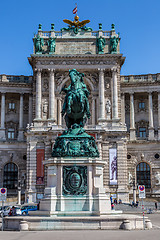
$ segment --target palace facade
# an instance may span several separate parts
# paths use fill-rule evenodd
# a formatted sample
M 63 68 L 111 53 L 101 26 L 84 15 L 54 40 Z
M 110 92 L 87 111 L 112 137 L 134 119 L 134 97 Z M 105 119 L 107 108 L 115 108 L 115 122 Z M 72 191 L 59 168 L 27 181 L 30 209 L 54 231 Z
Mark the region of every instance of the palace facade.
M 85 127 L 87 133 L 95 137 L 101 159 L 106 162 L 103 172 L 104 185 L 107 193 L 115 196 L 123 201 L 129 201 L 138 185 L 145 185 L 147 197 L 160 197 L 160 74 L 153 74 L 121 76 L 120 72 L 125 59 L 120 52 L 120 39 L 113 24 L 110 31 L 104 31 L 99 23 L 99 31 L 94 31 L 90 28 L 82 27 L 75 29 L 71 27 L 55 31 L 52 23 L 50 31 L 43 31 L 41 24 L 34 38 L 34 52 L 28 59 L 33 71 L 33 76 L 18 76 L 0 75 L 1 112 L 0 139 L 0 187 L 8 188 L 8 196 L 17 196 L 17 190 L 21 189 L 22 195 L 25 195 L 25 201 L 35 202 L 42 198 L 47 180 L 46 174 L 47 170 L 43 167 L 43 162 L 51 157 L 55 140 L 66 128 L 65 121 L 61 113 L 65 95 L 61 91 L 62 87 L 70 85 L 69 69 L 75 69 L 84 74 L 84 81 L 90 93 L 89 101 L 91 116 Z

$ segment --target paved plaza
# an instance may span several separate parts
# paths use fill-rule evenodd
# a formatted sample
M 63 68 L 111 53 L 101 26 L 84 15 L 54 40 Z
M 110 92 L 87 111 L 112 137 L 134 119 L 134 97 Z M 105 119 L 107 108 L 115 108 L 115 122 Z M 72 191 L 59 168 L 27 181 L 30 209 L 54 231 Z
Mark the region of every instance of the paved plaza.
M 126 239 L 133 240 L 150 240 L 150 239 L 154 240 L 158 240 L 160 235 L 160 229 L 152 229 L 154 230 L 149 230 L 129 231 L 120 230 L 114 231 L 100 231 L 96 230 L 84 231 L 59 231 L 39 232 L 0 232 L 0 239 L 11 240 L 45 240 L 43 239 L 48 240 L 52 239 L 57 240 L 107 240 L 105 239 L 113 240 L 117 240 L 121 239 L 126 240 Z
M 48 240 L 52 239 L 57 240 L 91 240 L 107 240 L 105 239 L 114 240 L 124 239 L 135 240 L 150 240 L 150 239 L 154 240 L 158 240 L 160 235 L 160 213 L 155 213 L 151 214 L 146 214 L 146 215 L 152 222 L 153 226 L 152 230 L 139 230 L 131 231 L 117 230 L 113 231 L 109 230 L 88 230 L 78 231 L 80 230 L 74 231 L 47 231 L 49 232 L 44 231 L 34 232 L 36 231 L 30 232 L 14 232 L 8 231 L 0 232 L 0 239 L 11 240 L 45 240 L 43 239 Z M 139 212 L 138 215 L 140 215 Z

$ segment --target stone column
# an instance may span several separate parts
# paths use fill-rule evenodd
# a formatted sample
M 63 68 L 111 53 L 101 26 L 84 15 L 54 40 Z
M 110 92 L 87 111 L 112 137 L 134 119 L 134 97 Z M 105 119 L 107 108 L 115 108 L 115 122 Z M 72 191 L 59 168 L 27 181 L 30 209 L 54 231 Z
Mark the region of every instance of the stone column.
M 33 95 L 29 94 L 29 111 L 28 115 L 30 115 L 28 117 L 29 119 L 28 120 L 30 125 L 32 122 L 32 113 L 33 109 L 32 106 L 33 102 L 32 101 L 32 96 Z
M 153 107 L 152 96 L 152 92 L 149 92 L 149 97 L 148 95 L 149 99 L 148 97 L 149 112 L 149 138 L 148 136 L 149 140 L 154 140 L 154 133 L 153 118 Z
M 99 118 L 98 120 L 100 121 L 105 119 L 105 103 L 104 88 L 104 69 L 99 69 Z
M 95 113 L 96 107 L 95 98 L 92 98 L 92 124 L 94 127 L 95 123 L 95 116 L 96 118 Z
M 158 92 L 158 140 L 160 140 L 160 92 Z
M 49 120 L 54 121 L 55 121 L 55 110 L 54 112 L 55 108 L 55 85 L 54 74 L 54 70 L 52 69 L 48 70 L 50 71 L 49 86 Z
M 1 93 L 1 121 L 0 136 L 1 140 L 6 140 L 5 133 L 5 93 Z
M 20 98 L 19 113 L 19 130 L 18 137 L 18 141 L 23 141 L 24 140 L 23 127 L 23 93 L 20 94 Z
M 135 131 L 136 133 L 135 125 L 135 121 L 134 106 L 134 97 L 133 93 L 130 93 L 130 139 L 131 141 L 136 140 L 136 138 Z
M 58 125 L 60 125 L 61 127 L 62 123 L 62 114 L 61 111 L 62 113 L 62 109 L 61 102 L 62 102 L 60 97 L 59 99 L 58 97 Z
M 36 120 L 41 120 L 41 111 L 42 105 L 41 107 L 42 103 L 42 93 L 41 78 L 41 69 L 38 69 L 36 75 Z
M 125 124 L 125 95 L 126 94 L 122 93 L 121 98 L 121 121 L 123 124 L 124 126 Z
M 112 86 L 113 90 L 112 105 L 112 119 L 115 120 L 113 119 L 118 119 L 118 95 L 117 80 L 117 68 L 113 68 L 112 71 Z

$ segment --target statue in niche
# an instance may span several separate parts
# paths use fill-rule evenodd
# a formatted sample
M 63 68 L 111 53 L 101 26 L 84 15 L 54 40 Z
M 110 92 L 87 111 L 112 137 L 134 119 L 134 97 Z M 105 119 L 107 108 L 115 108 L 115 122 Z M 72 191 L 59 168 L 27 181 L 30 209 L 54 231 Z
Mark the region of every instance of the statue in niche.
M 105 53 L 104 52 L 104 48 L 106 44 L 106 42 L 105 37 L 104 39 L 101 35 L 99 38 L 97 38 L 96 44 L 98 49 L 98 53 L 101 54 Z
M 109 99 L 107 99 L 106 104 L 106 113 L 109 114 L 111 113 L 111 103 Z
M 49 54 L 53 54 L 55 51 L 56 44 L 55 41 L 56 38 L 50 37 L 48 43 L 49 50 Z
M 133 177 L 130 171 L 128 175 L 128 179 L 130 186 L 133 182 Z
M 35 51 L 36 54 L 40 53 L 38 54 L 42 53 L 42 47 L 44 44 L 44 39 L 42 38 L 38 35 L 36 36 L 38 37 L 34 37 L 34 41 Z
M 65 118 L 66 124 L 69 129 L 74 123 L 80 124 L 81 127 L 83 127 L 86 121 L 86 115 L 89 119 L 90 117 L 89 103 L 88 100 L 89 92 L 83 80 L 84 73 L 80 73 L 75 69 L 73 69 L 69 71 L 69 75 L 71 80 L 71 84 L 68 87 L 68 88 L 63 87 L 61 91 L 64 91 L 66 94 L 64 102 L 62 111 L 62 115 L 64 115 L 66 112 Z
M 116 54 L 117 52 L 117 48 L 120 37 L 119 39 L 119 34 L 118 37 L 114 36 L 115 37 L 111 37 L 110 42 L 110 53 L 112 54 Z
M 48 102 L 46 101 L 44 101 L 43 106 L 43 110 L 42 108 L 43 112 L 43 117 L 47 118 L 48 106 Z

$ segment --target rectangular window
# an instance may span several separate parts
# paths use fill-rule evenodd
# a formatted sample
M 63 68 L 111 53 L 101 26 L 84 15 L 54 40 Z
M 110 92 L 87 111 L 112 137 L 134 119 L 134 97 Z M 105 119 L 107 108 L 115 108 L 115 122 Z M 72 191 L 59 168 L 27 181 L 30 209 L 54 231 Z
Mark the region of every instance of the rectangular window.
M 14 139 L 15 137 L 15 132 L 14 128 L 9 128 L 8 131 L 8 139 Z
M 15 110 L 15 103 L 11 102 L 10 104 L 9 102 L 9 110 Z
M 139 109 L 141 110 L 145 109 L 145 103 L 143 102 L 139 102 Z
M 139 130 L 139 137 L 142 138 L 146 138 L 146 128 L 144 127 L 140 127 Z

